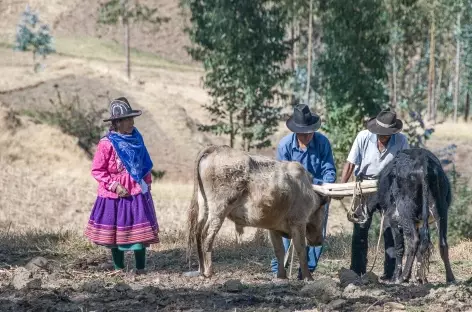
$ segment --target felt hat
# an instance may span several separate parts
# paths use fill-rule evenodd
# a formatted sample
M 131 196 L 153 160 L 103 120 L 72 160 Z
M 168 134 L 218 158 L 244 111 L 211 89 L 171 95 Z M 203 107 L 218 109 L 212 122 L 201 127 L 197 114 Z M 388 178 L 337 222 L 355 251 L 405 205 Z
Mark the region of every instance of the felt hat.
M 286 125 L 292 132 L 297 133 L 310 133 L 314 132 L 320 128 L 321 124 L 321 118 L 316 114 L 311 112 L 309 108 L 306 104 L 299 104 L 294 107 L 293 115 L 287 120 Z
M 133 110 L 128 101 L 125 97 L 119 97 L 121 98 L 114 99 L 109 105 L 110 117 L 106 119 L 102 120 L 105 122 L 109 121 L 122 119 L 130 117 L 136 117 L 141 115 L 143 111 L 139 110 Z
M 403 123 L 399 118 L 398 120 L 395 111 L 390 111 L 389 109 L 385 109 L 380 112 L 377 116 L 370 119 L 367 123 L 367 129 L 371 132 L 378 135 L 392 135 L 397 133 L 401 131 L 403 127 Z

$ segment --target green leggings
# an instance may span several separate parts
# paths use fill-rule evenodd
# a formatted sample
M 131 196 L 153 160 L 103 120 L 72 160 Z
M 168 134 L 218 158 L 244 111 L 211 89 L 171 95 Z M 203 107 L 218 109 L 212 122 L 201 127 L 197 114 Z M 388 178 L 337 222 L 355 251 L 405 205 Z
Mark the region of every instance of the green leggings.
M 111 248 L 113 262 L 114 264 L 114 268 L 118 270 L 119 269 L 124 269 L 125 266 L 124 261 L 124 251 L 120 250 L 117 248 Z M 146 249 L 144 248 L 139 250 L 134 250 L 135 259 L 136 265 L 136 269 L 141 270 L 145 268 L 145 257 Z

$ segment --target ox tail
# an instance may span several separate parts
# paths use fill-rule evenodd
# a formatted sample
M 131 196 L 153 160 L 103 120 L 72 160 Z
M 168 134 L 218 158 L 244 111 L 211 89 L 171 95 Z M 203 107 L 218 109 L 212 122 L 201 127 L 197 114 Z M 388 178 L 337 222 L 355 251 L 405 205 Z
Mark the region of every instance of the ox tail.
M 191 262 L 191 253 L 194 241 L 199 233 L 197 228 L 199 213 L 198 194 L 200 191 L 204 195 L 203 185 L 201 180 L 199 167 L 201 160 L 216 149 L 216 146 L 211 145 L 202 149 L 197 156 L 195 161 L 194 168 L 194 186 L 192 198 L 187 212 L 187 227 L 188 231 L 187 242 L 187 260 L 189 264 L 189 269 Z
M 428 158 L 425 158 L 423 165 L 422 178 L 422 220 L 423 224 L 419 230 L 419 237 L 420 241 L 419 246 L 419 251 L 421 258 L 421 278 L 425 280 L 427 271 L 429 271 L 429 261 L 431 254 L 431 242 L 429 226 L 429 207 L 430 189 L 428 181 Z

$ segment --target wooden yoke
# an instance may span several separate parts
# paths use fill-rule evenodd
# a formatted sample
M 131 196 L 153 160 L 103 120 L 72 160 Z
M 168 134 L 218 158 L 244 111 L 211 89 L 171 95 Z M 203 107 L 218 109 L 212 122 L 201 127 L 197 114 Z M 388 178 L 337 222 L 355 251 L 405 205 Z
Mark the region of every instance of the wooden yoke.
M 321 185 L 313 185 L 313 189 L 318 193 L 325 196 L 330 196 L 338 198 L 340 197 L 353 196 L 355 191 L 356 186 L 356 182 L 350 182 L 346 183 L 325 183 Z M 363 194 L 368 194 L 377 192 L 377 180 L 365 180 L 360 183 L 361 189 Z

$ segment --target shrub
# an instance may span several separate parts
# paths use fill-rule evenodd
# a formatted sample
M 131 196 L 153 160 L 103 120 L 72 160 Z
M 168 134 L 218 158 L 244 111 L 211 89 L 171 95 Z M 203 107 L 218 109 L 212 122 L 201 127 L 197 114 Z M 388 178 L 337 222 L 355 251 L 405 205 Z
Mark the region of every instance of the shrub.
M 72 99 L 63 99 L 59 90 L 58 85 L 55 85 L 57 100 L 49 99 L 54 108 L 52 111 L 46 111 L 36 112 L 32 115 L 38 122 L 45 123 L 59 127 L 65 133 L 78 138 L 77 144 L 87 153 L 91 159 L 93 156 L 93 149 L 100 139 L 106 129 L 102 121 L 102 116 L 108 109 L 95 110 L 91 104 L 87 110 L 81 103 L 78 95 L 73 96 Z

